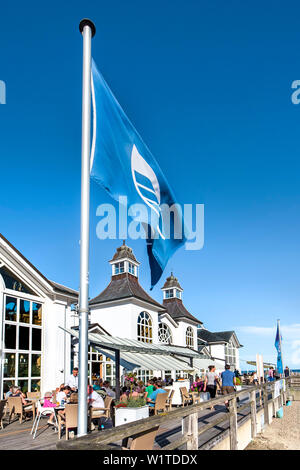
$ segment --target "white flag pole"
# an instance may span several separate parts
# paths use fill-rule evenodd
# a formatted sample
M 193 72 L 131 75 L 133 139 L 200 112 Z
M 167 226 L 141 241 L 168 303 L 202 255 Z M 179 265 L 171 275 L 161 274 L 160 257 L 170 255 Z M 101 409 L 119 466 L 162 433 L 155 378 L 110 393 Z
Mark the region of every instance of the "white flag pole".
M 83 37 L 83 72 L 82 95 L 82 146 L 81 153 L 82 157 L 81 170 L 81 223 L 80 246 L 80 280 L 79 303 L 79 369 L 78 392 L 78 437 L 87 434 L 87 425 L 88 421 L 87 416 L 88 411 L 87 398 L 88 372 L 88 326 L 89 304 L 89 216 L 90 194 L 90 139 L 91 117 L 91 39 L 94 35 L 96 31 L 93 22 L 87 19 L 84 19 L 80 22 L 79 29 Z

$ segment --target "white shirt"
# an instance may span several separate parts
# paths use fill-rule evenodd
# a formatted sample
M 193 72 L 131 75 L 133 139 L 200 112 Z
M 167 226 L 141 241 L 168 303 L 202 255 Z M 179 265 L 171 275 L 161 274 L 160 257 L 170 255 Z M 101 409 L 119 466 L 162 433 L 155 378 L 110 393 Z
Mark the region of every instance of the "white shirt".
M 67 385 L 71 388 L 75 388 L 78 389 L 78 374 L 76 377 L 72 374 L 69 378 L 66 384 Z
M 105 407 L 103 398 L 95 391 L 93 391 L 88 397 L 89 400 L 92 400 L 91 405 L 92 407 L 97 408 L 103 408 Z
M 66 396 L 65 392 L 61 391 L 57 393 L 56 396 L 56 400 L 60 405 L 61 403 L 61 402 L 63 399 L 66 400 Z

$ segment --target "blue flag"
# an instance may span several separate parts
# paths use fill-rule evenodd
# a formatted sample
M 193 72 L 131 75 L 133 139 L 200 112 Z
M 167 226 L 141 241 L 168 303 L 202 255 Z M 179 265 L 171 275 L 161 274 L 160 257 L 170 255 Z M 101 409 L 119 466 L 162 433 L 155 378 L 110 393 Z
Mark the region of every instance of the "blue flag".
M 119 201 L 120 196 L 126 196 L 128 205 L 141 204 L 146 208 L 134 219 L 139 221 L 144 228 L 146 234 L 147 248 L 151 273 L 151 290 L 158 281 L 169 259 L 176 250 L 186 242 L 186 232 L 183 224 L 180 206 L 173 206 L 176 202 L 174 195 L 164 175 L 157 162 L 126 115 L 116 99 L 93 61 L 92 66 L 92 92 L 94 112 L 93 140 L 91 160 L 91 177 L 105 189 L 115 200 Z M 174 236 L 175 224 L 178 230 L 178 220 L 180 220 L 181 228 L 181 236 Z M 173 209 L 172 217 L 165 211 L 166 206 Z
M 277 324 L 277 329 L 275 342 L 275 346 L 277 350 L 277 370 L 279 374 L 283 374 L 283 369 L 282 356 L 281 345 L 282 337 L 280 333 L 279 324 Z

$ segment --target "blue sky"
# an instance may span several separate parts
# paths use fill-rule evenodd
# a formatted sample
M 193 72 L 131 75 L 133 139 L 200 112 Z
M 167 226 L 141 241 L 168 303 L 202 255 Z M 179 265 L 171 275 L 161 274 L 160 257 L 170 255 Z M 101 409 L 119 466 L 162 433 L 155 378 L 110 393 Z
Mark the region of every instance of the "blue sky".
M 277 356 L 274 346 L 276 321 L 279 317 L 283 326 L 283 355 L 290 367 L 300 367 L 299 215 L 300 203 L 299 177 L 300 163 L 299 139 L 300 107 L 291 103 L 292 82 L 300 78 L 300 55 L 299 4 L 290 1 L 288 7 L 278 0 L 264 6 L 257 0 L 246 5 L 239 2 L 162 1 L 60 2 L 54 1 L 48 4 L 37 2 L 6 2 L 2 9 L 0 80 L 4 80 L 7 87 L 7 105 L 0 105 L 1 138 L 0 143 L 1 167 L 0 203 L 1 232 L 50 279 L 77 288 L 79 280 L 79 240 L 81 117 L 81 82 L 82 40 L 77 28 L 81 17 L 91 17 L 98 28 L 93 43 L 93 56 L 115 95 L 158 161 L 181 203 L 205 203 L 205 246 L 200 252 L 179 250 L 169 263 L 165 275 L 172 269 L 184 288 L 185 306 L 212 330 L 235 329 L 242 344 L 241 358 L 252 360 L 259 351 L 266 360 L 274 362 Z M 103 202 L 111 202 L 108 195 L 91 183 L 91 297 L 107 286 L 110 276 L 109 261 L 119 241 L 99 241 L 96 237 L 96 207 Z M 146 289 L 151 285 L 144 241 L 130 243 L 141 264 L 140 281 Z M 159 284 L 153 291 L 153 296 L 160 301 L 161 293 Z

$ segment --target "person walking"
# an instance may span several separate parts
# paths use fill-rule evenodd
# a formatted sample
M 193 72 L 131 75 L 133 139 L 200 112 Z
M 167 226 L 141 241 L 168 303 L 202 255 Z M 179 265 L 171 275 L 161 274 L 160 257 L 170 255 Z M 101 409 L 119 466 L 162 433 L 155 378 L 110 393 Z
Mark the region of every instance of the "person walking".
M 289 377 L 290 375 L 290 370 L 288 366 L 286 366 L 284 370 L 284 374 L 285 378 Z
M 234 392 L 235 391 L 236 379 L 235 374 L 230 369 L 230 364 L 226 364 L 225 367 L 225 371 L 223 371 L 221 375 L 222 383 L 222 394 L 224 395 L 228 395 Z M 228 401 L 225 402 L 226 410 L 229 411 L 229 405 Z
M 269 382 L 273 382 L 274 380 L 274 368 L 272 366 L 269 368 L 268 375 L 268 380 Z
M 203 391 L 205 392 L 205 391 L 209 392 L 210 396 L 210 400 L 216 397 L 217 383 L 220 387 L 219 380 L 219 379 L 215 371 L 216 370 L 214 365 L 210 365 L 208 368 L 209 372 L 206 373 L 205 378 Z M 211 406 L 211 410 L 215 410 L 214 406 Z

